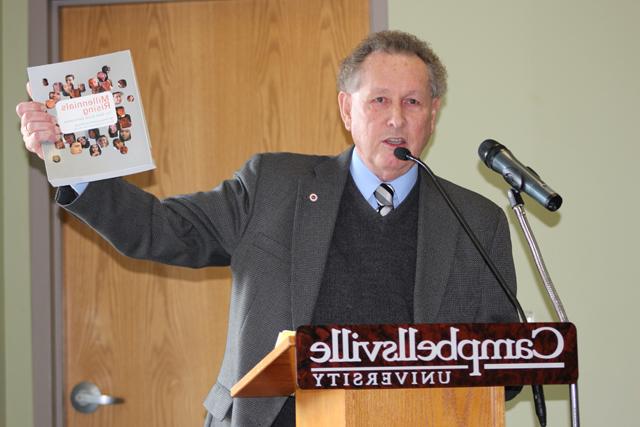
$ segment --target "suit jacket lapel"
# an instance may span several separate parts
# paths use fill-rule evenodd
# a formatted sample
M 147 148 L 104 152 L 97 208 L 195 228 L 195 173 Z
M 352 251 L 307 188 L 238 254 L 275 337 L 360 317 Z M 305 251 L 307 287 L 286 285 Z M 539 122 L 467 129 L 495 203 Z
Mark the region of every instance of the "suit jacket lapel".
M 312 176 L 302 178 L 299 182 L 293 230 L 291 289 L 292 301 L 292 322 L 294 327 L 310 323 L 319 290 L 343 191 L 348 175 L 352 149 L 344 152 L 336 158 L 329 159 L 316 167 Z
M 460 230 L 456 219 L 444 200 L 435 187 L 432 180 L 424 171 L 420 170 L 420 190 L 416 268 L 416 272 L 414 292 L 414 321 L 418 323 L 431 323 L 435 321 L 441 304 L 448 280 L 449 271 L 454 258 L 457 236 Z

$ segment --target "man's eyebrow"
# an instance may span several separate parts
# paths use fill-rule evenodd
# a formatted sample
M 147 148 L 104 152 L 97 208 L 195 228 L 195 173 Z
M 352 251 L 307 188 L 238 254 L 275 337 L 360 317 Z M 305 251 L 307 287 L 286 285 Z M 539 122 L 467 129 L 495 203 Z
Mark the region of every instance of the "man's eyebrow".
M 386 94 L 390 92 L 391 91 L 387 88 L 381 87 L 372 87 L 367 93 L 367 95 L 376 94 Z M 412 96 L 423 96 L 426 94 L 419 90 L 411 90 L 403 94 L 403 97 Z

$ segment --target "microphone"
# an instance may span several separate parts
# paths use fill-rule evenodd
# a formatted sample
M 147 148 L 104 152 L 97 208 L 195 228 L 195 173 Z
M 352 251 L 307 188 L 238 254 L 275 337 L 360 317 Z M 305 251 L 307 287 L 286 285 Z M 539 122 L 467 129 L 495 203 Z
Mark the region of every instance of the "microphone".
M 403 147 L 399 147 L 394 150 L 395 157 L 401 160 L 410 160 L 417 164 L 427 172 L 434 184 L 436 188 L 443 198 L 479 253 L 512 304 L 518 313 L 523 322 L 527 322 L 525 313 L 516 297 L 507 284 L 505 280 L 488 254 L 464 218 L 459 210 L 454 204 L 431 170 L 421 159 L 414 157 L 408 149 Z
M 410 160 L 412 156 L 410 152 L 407 148 L 401 147 L 399 147 L 394 150 L 394 156 L 400 160 Z
M 539 176 L 534 170 L 518 161 L 506 147 L 492 139 L 487 139 L 479 146 L 478 153 L 481 159 L 488 167 L 501 175 L 511 186 L 517 190 L 527 194 L 550 211 L 555 211 L 560 208 L 562 201 L 562 197 L 550 188 L 546 183 L 541 180 Z
M 395 157 L 402 160 L 415 162 L 427 172 L 439 192 L 459 222 L 489 268 L 512 304 L 516 309 L 522 321 L 526 323 L 527 319 L 525 313 L 516 297 L 507 284 L 506 281 L 493 262 L 464 218 L 459 210 L 454 204 L 429 167 L 423 161 L 416 157 L 414 157 L 408 149 L 403 147 L 399 147 L 394 150 Z M 534 398 L 534 405 L 539 422 L 542 427 L 546 427 L 546 407 L 542 385 L 532 385 L 532 390 Z M 498 145 L 502 146 L 494 141 L 488 140 Z

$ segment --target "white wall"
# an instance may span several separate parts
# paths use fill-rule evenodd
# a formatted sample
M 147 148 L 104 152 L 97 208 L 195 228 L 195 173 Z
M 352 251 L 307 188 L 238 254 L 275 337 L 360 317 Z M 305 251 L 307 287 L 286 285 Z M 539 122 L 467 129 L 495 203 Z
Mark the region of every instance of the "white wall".
M 640 401 L 636 356 L 639 352 L 636 307 L 640 295 L 637 241 L 640 235 L 635 216 L 639 207 L 636 186 L 640 181 L 636 163 L 640 153 L 637 128 L 640 122 L 640 2 L 592 0 L 505 0 L 463 1 L 389 0 L 389 28 L 407 30 L 430 42 L 449 69 L 450 90 L 426 159 L 436 172 L 484 195 L 509 210 L 519 283 L 519 298 L 525 309 L 533 311 L 537 321 L 549 321 L 557 319 L 546 300 L 504 192 L 506 185 L 499 176 L 487 171 L 476 156 L 478 145 L 486 138 L 495 138 L 537 171 L 543 179 L 564 197 L 564 204 L 558 213 L 547 213 L 527 197 L 527 212 L 552 278 L 579 333 L 581 417 L 583 426 L 638 426 L 636 406 Z M 546 386 L 549 426 L 569 425 L 568 386 Z M 507 422 L 508 426 L 537 426 L 533 415 L 530 390 L 508 405 Z

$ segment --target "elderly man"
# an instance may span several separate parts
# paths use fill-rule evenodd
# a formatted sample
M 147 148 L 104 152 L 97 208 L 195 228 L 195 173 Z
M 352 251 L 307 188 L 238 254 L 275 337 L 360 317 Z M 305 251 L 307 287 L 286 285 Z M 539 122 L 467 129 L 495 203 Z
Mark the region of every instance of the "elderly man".
M 431 136 L 446 87 L 446 71 L 429 45 L 406 33 L 390 31 L 371 34 L 341 63 L 338 102 L 344 126 L 352 135 L 354 146 L 336 157 L 275 153 L 260 154 L 250 159 L 240 171 L 213 190 L 160 200 L 120 179 L 100 181 L 76 188 L 60 187 L 56 201 L 106 237 L 118 250 L 129 256 L 189 267 L 230 265 L 233 275 L 227 346 L 220 374 L 204 403 L 209 413 L 205 425 L 262 426 L 285 426 L 295 424 L 293 398 L 232 399 L 228 391 L 272 346 L 277 331 L 312 323 L 495 322 L 517 320 L 515 311 L 428 177 L 413 164 L 396 158 L 393 150 L 403 146 L 419 157 Z M 501 210 L 483 197 L 443 180 L 442 184 L 460 208 L 515 293 L 515 280 L 507 222 Z M 18 106 L 26 148 L 42 156 L 41 142 L 56 139 L 54 121 L 38 103 L 23 103 Z

